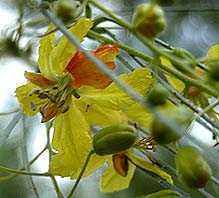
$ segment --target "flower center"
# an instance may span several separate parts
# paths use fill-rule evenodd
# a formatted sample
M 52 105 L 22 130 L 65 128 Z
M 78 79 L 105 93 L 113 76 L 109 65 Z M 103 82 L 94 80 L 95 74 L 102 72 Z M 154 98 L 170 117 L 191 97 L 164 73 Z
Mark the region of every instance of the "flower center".
M 50 120 L 54 117 L 59 113 L 64 113 L 68 111 L 71 100 L 72 95 L 77 98 L 80 98 L 80 96 L 77 92 L 76 89 L 71 86 L 72 80 L 73 80 L 71 76 L 67 74 L 67 75 L 59 79 L 56 84 L 45 88 L 34 89 L 30 94 L 31 95 L 37 95 L 38 98 L 42 100 L 46 101 L 40 108 L 40 113 L 41 113 L 43 117 L 42 122 L 46 122 Z

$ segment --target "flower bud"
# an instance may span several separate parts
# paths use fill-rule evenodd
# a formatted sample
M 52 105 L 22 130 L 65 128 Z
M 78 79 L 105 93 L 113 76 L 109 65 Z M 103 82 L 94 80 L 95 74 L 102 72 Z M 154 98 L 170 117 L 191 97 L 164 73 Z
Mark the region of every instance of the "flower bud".
M 190 124 L 192 116 L 191 112 L 184 108 L 180 108 L 178 109 L 170 109 L 164 110 L 161 114 L 161 116 L 166 119 L 165 120 L 161 120 L 157 118 L 154 119 L 152 123 L 151 131 L 151 135 L 155 142 L 161 145 L 168 144 L 172 142 L 174 142 L 180 139 L 183 135 Z
M 193 188 L 201 188 L 205 187 L 212 174 L 211 168 L 209 166 L 205 160 L 201 155 L 199 151 L 195 148 L 190 146 L 186 146 L 179 149 L 175 158 L 176 168 L 180 178 L 188 187 Z
M 81 11 L 81 7 L 79 2 L 74 0 L 57 0 L 59 1 L 55 2 L 55 7 L 54 5 L 55 12 L 57 16 L 58 17 L 65 23 L 70 23 L 76 18 L 80 15 Z
M 149 93 L 147 99 L 148 103 L 153 106 L 160 105 L 164 104 L 168 98 L 169 95 L 167 89 L 162 86 L 163 85 L 158 84 L 156 85 L 155 85 Z
M 136 137 L 136 136 L 134 128 L 131 127 L 127 125 L 113 125 L 102 129 L 95 135 L 93 139 L 93 143 L 94 151 L 95 151 L 97 155 L 104 155 L 115 154 L 128 149 L 135 143 Z
M 162 8 L 160 6 L 148 3 L 144 3 L 137 6 L 134 13 L 132 21 L 134 30 L 138 31 L 139 32 L 143 35 L 149 38 L 154 38 L 156 35 L 164 30 L 166 26 L 166 22 Z

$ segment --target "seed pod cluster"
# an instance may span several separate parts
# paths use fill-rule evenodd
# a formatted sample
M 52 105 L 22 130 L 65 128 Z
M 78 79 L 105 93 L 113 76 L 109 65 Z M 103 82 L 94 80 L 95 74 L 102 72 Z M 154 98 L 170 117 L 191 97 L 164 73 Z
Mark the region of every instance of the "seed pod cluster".
M 113 125 L 102 129 L 94 136 L 93 141 L 93 146 L 94 150 L 97 155 L 104 155 L 115 154 L 124 151 L 128 149 L 134 144 L 136 140 L 136 136 L 134 128 L 130 126 L 121 124 L 119 125 Z
M 151 135 L 155 142 L 161 145 L 168 144 L 172 142 L 174 142 L 178 140 L 182 137 L 185 132 L 187 127 L 191 124 L 192 113 L 183 107 L 176 109 L 167 109 L 163 111 L 162 110 L 161 116 L 166 120 L 162 120 L 159 118 L 155 118 L 152 123 L 151 130 Z
M 150 3 L 143 3 L 145 4 L 141 4 L 136 7 L 133 17 L 132 22 L 134 30 L 135 30 L 139 32 L 143 35 L 151 39 L 155 37 L 156 35 L 164 30 L 166 26 L 166 22 L 163 10 L 162 9 L 159 5 L 154 4 Z
M 210 178 L 212 174 L 211 168 L 209 166 L 205 160 L 201 155 L 199 151 L 195 148 L 190 146 L 186 146 L 179 149 L 175 158 L 176 167 L 178 174 L 180 178 L 188 187 L 193 188 L 201 188 L 205 187 Z

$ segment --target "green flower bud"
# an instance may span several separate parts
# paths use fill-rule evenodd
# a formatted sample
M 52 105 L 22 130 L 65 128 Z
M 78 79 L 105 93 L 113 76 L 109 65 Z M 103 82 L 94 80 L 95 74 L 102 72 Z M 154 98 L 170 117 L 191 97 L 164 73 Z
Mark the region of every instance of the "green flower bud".
M 190 146 L 186 146 L 179 149 L 175 158 L 176 168 L 180 178 L 188 187 L 193 188 L 201 188 L 205 187 L 212 174 L 211 168 L 209 166 L 205 160 L 201 155 L 199 151 L 195 148 Z
M 65 23 L 71 23 L 76 18 L 80 15 L 81 11 L 81 6 L 79 2 L 74 0 L 58 0 L 54 5 L 55 12 L 57 16 L 58 17 Z
M 93 146 L 94 150 L 97 155 L 104 155 L 115 154 L 128 149 L 134 144 L 136 140 L 136 136 L 134 128 L 130 126 L 126 125 L 113 125 L 102 129 L 94 136 L 93 141 Z
M 190 123 L 191 123 L 192 113 L 186 109 L 182 107 L 183 108 L 175 109 L 169 109 L 162 111 L 161 115 L 165 118 L 165 122 L 156 118 L 153 120 L 151 130 L 151 135 L 155 142 L 161 145 L 170 144 L 168 143 L 174 142 L 178 140 L 182 137 Z
M 148 101 L 150 105 L 156 106 L 157 105 L 161 105 L 165 103 L 168 98 L 169 94 L 166 88 L 165 88 L 160 84 L 158 84 L 154 86 L 151 90 L 148 95 L 147 100 Z
M 162 8 L 160 6 L 148 3 L 144 3 L 137 6 L 134 13 L 132 21 L 134 29 L 139 32 L 145 36 L 149 38 L 154 38 L 156 35 L 164 30 L 166 26 L 166 22 Z
M 208 69 L 209 67 L 209 72 L 208 74 L 210 79 L 214 80 L 212 81 L 217 81 L 218 83 L 219 79 L 219 59 L 215 59 L 217 60 L 211 60 L 211 61 L 207 63 Z

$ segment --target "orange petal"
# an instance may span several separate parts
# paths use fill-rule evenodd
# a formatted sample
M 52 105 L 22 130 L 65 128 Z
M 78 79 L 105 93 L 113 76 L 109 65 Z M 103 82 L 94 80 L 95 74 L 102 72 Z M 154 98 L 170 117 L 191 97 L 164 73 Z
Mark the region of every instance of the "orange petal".
M 55 82 L 50 80 L 46 78 L 42 75 L 39 73 L 25 72 L 25 74 L 24 74 L 27 80 L 28 80 L 32 83 L 42 88 L 47 88 L 45 87 L 51 86 L 55 84 Z
M 108 86 L 112 81 L 112 80 L 105 75 L 90 61 L 80 52 L 78 51 L 70 61 L 67 66 L 66 69 L 73 77 L 74 79 L 73 86 L 77 88 L 78 88 L 84 85 L 87 85 L 102 89 Z M 105 45 L 100 47 L 94 51 L 92 51 L 92 54 L 104 62 L 108 67 L 109 68 L 113 70 L 115 67 L 114 61 L 119 52 L 119 48 L 113 45 Z
M 120 175 L 124 177 L 126 177 L 128 172 L 128 159 L 125 154 L 121 153 L 117 154 L 115 154 L 112 156 L 113 166 L 116 172 Z

